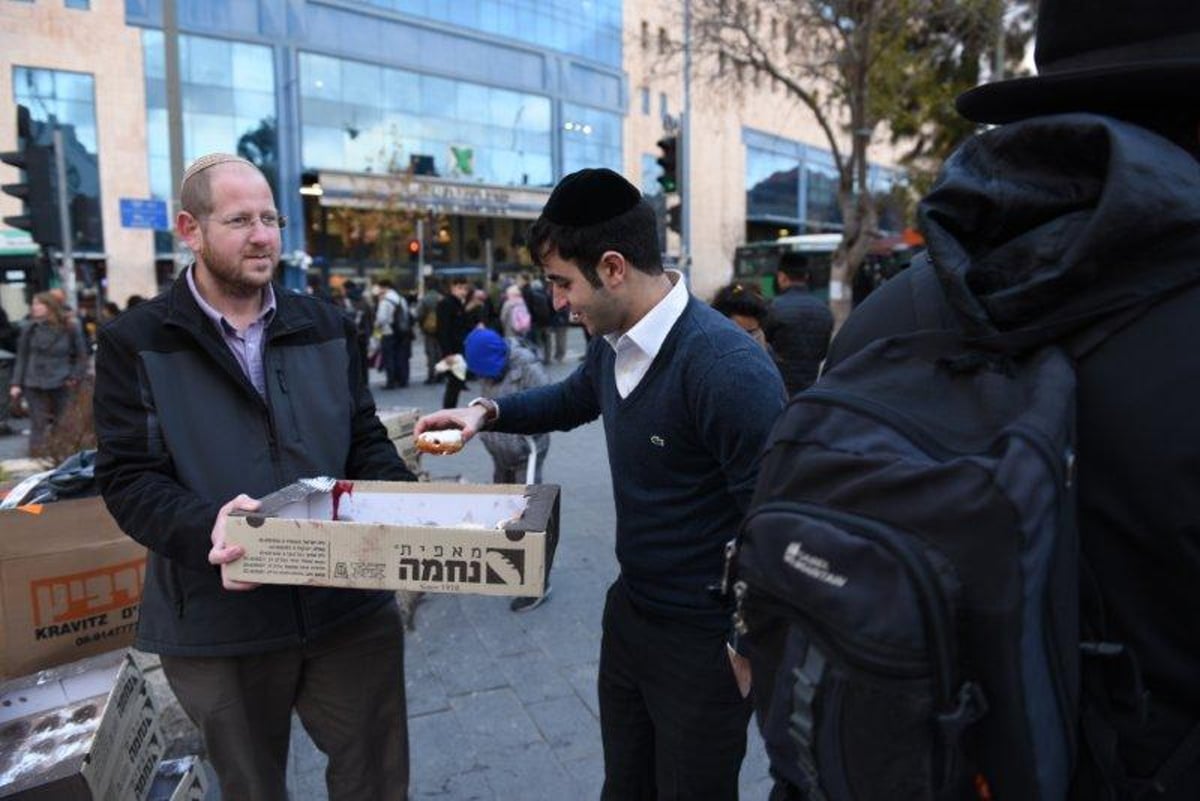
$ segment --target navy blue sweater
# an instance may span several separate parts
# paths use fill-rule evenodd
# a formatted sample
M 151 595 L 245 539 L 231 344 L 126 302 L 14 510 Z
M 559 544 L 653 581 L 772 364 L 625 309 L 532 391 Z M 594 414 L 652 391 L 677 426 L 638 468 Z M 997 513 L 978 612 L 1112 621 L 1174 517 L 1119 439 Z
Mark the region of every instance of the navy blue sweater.
M 624 581 L 636 603 L 651 613 L 688 618 L 705 627 L 728 629 L 729 615 L 705 590 L 721 576 L 724 543 L 733 537 L 751 499 L 763 444 L 786 399 L 779 372 L 763 349 L 733 323 L 692 297 L 642 380 L 627 398 L 619 398 L 614 377 L 615 352 L 602 338 L 593 338 L 584 363 L 565 381 L 502 398 L 495 430 L 523 433 L 570 429 L 603 415 L 616 505 L 616 552 Z

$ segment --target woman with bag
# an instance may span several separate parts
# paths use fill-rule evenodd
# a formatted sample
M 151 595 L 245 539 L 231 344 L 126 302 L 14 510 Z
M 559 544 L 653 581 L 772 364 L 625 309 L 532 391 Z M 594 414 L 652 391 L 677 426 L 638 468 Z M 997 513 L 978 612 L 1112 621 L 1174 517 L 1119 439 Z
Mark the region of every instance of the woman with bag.
M 64 308 L 60 301 L 50 291 L 35 294 L 31 304 L 30 321 L 21 332 L 17 348 L 17 357 L 9 392 L 14 403 L 24 397 L 29 410 L 31 426 L 30 454 L 36 456 L 42 452 L 49 432 L 65 411 L 72 392 L 87 372 L 88 352 L 81 326 Z

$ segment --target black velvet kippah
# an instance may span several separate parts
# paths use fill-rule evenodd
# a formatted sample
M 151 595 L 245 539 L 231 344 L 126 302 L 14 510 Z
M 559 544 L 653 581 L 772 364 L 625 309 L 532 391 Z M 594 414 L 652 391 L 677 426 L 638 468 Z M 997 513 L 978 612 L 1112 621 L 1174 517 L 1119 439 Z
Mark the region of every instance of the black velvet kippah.
M 554 189 L 542 212 L 544 218 L 555 224 L 576 227 L 594 225 L 614 218 L 631 210 L 641 201 L 641 193 L 626 179 L 612 170 L 605 168 L 585 168 L 564 177 Z

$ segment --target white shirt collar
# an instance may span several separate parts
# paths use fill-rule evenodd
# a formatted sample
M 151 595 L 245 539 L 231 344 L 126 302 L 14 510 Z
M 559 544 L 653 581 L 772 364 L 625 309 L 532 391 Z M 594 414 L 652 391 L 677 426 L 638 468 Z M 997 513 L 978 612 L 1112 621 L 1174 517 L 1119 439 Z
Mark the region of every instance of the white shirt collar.
M 689 293 L 681 272 L 674 270 L 665 270 L 666 274 L 673 285 L 668 294 L 653 307 L 632 327 L 622 335 L 613 333 L 605 335 L 605 339 L 614 350 L 618 352 L 633 344 L 651 360 L 657 355 L 675 322 L 679 319 L 687 305 L 689 298 Z

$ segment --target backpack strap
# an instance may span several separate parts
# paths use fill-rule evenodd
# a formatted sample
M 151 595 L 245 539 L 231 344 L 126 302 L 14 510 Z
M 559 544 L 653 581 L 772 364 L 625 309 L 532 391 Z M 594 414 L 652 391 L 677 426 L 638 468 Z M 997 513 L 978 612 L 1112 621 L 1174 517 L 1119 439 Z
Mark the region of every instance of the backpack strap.
M 796 747 L 796 766 L 808 781 L 806 798 L 810 801 L 827 801 L 821 787 L 814 750 L 813 731 L 815 724 L 814 701 L 826 667 L 825 657 L 817 648 L 809 643 L 803 663 L 792 669 L 793 680 L 791 711 L 788 720 L 788 732 Z

